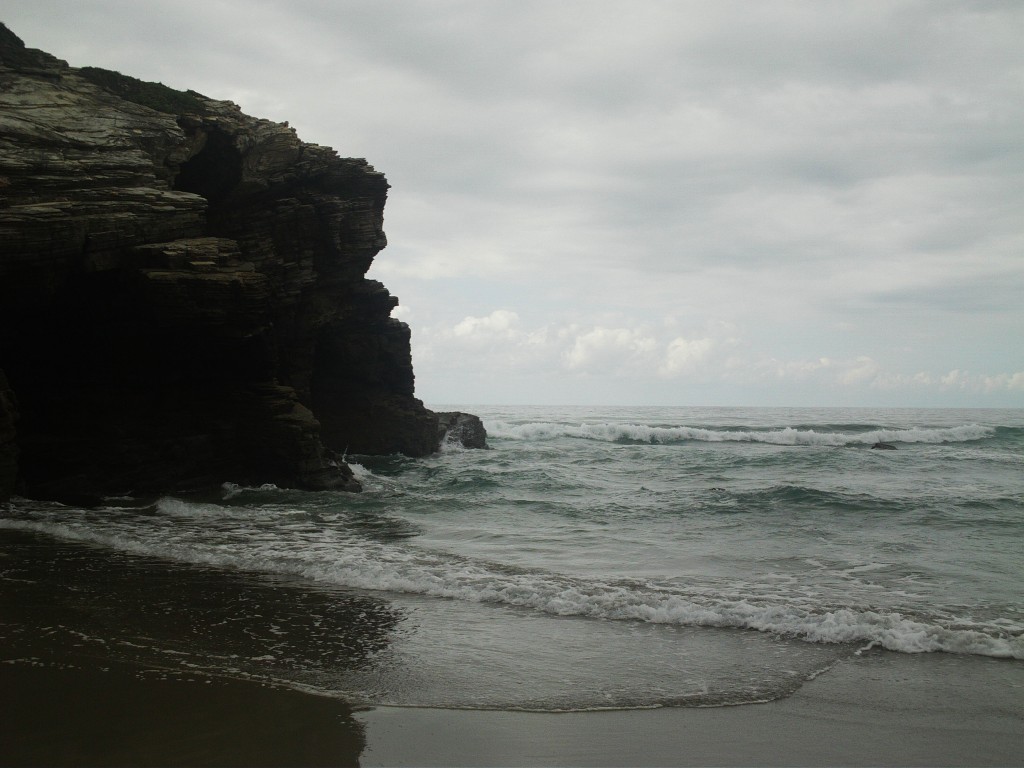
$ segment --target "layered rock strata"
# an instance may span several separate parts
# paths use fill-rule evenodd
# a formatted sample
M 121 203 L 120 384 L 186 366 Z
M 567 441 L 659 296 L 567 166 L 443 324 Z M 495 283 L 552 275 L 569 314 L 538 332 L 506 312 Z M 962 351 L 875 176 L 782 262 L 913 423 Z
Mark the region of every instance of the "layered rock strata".
M 10 493 L 16 455 L 18 492 L 47 499 L 205 488 L 223 482 L 268 482 L 308 488 L 359 488 L 341 457 L 345 452 L 427 454 L 438 448 L 438 418 L 415 399 L 408 326 L 389 316 L 398 300 L 364 274 L 386 242 L 382 226 L 388 183 L 363 159 L 340 158 L 332 149 L 302 142 L 291 127 L 245 115 L 233 104 L 96 69 L 77 68 L 24 44 L 0 24 L 0 370 L 0 494 Z

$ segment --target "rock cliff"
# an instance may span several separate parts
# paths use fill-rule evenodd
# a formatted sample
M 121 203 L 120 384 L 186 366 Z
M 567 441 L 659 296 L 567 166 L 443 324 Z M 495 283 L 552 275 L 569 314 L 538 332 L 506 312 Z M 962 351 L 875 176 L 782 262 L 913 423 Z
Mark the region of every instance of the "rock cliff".
M 268 482 L 308 488 L 359 488 L 343 459 L 344 452 L 428 454 L 438 449 L 439 419 L 415 398 L 409 327 L 389 316 L 398 300 L 364 274 L 386 242 L 382 226 L 388 183 L 363 159 L 340 158 L 332 149 L 302 142 L 289 126 L 247 116 L 235 105 L 99 69 L 77 68 L 29 47 L 0 24 L 0 499 L 10 492 L 17 465 L 17 490 L 31 496 L 60 499 L 203 488 L 223 482 Z

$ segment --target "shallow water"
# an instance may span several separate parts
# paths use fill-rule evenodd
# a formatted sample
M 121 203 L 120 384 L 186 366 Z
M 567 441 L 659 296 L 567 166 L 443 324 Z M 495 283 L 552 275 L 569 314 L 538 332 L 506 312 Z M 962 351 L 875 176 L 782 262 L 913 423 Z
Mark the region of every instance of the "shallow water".
M 450 447 L 431 458 L 351 457 L 366 490 L 358 495 L 225 486 L 219 499 L 115 499 L 94 511 L 17 499 L 0 518 L 6 556 L 0 562 L 5 634 L 99 649 L 150 664 L 279 681 L 369 704 L 551 710 L 734 704 L 779 698 L 866 647 L 1024 659 L 1021 532 L 1024 527 L 1024 411 L 512 408 L 465 408 L 483 416 L 492 450 L 468 451 Z M 32 598 L 54 603 L 50 626 L 30 628 L 6 618 Z M 869 449 L 878 439 L 895 444 L 895 452 Z

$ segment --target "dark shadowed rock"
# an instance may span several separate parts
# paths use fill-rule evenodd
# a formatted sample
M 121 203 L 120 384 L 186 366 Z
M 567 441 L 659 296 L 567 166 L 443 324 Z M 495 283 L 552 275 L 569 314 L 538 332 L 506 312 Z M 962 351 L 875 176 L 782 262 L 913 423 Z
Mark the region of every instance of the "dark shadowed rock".
M 389 315 L 398 301 L 365 274 L 386 240 L 382 227 L 388 181 L 363 159 L 341 158 L 330 148 L 301 142 L 289 125 L 249 117 L 235 105 L 99 69 L 76 69 L 43 52 L 30 49 L 0 24 L 0 363 L 10 384 L 0 396 L 0 493 L 8 483 L 13 429 L 10 404 L 18 401 L 19 482 L 27 494 L 52 498 L 209 487 L 227 481 L 319 488 L 358 488 L 342 452 L 429 454 L 438 446 L 437 419 L 415 396 L 408 327 Z
M 486 431 L 480 418 L 471 414 L 460 412 L 441 412 L 436 414 L 438 419 L 438 432 L 441 444 L 449 442 L 455 442 L 467 448 L 486 449 Z
M 15 423 L 17 419 L 17 407 L 13 392 L 10 388 L 4 372 L 0 369 L 0 502 L 6 501 L 14 491 L 18 464 L 18 449 L 16 439 Z

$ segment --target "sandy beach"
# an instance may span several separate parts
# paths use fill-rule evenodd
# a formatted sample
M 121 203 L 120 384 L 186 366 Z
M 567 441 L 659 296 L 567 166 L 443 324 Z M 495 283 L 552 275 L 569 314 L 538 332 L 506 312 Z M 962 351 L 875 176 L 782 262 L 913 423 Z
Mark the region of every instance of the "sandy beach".
M 895 654 L 847 660 L 786 699 L 759 705 L 579 713 L 538 713 L 396 708 L 353 709 L 340 700 L 255 683 L 131 666 L 96 658 L 14 660 L 6 652 L 0 665 L 2 765 L 255 765 L 472 766 L 559 765 L 729 766 L 760 765 L 1024 765 L 1024 673 L 1018 663 L 935 655 L 916 657 Z
M 243 682 L 129 666 L 96 659 L 93 664 L 76 659 L 58 667 L 12 662 L 0 665 L 0 687 L 3 691 L 0 709 L 0 763 L 7 766 L 323 766 L 356 764 L 363 745 L 361 726 L 350 718 L 350 708 L 340 701 Z

